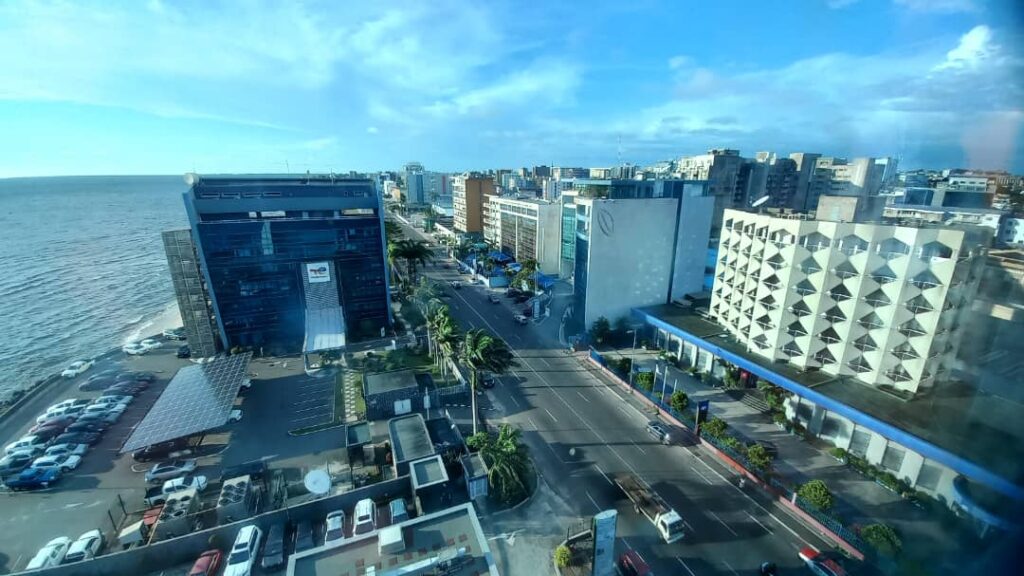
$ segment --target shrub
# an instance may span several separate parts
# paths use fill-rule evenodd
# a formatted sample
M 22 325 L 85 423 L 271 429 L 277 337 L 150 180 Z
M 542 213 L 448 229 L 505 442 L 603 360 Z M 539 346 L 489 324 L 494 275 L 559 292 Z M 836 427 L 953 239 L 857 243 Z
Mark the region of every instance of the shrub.
M 715 417 L 703 425 L 702 431 L 707 434 L 715 438 L 721 438 L 728 427 L 727 423 L 722 419 Z
M 746 451 L 747 460 L 751 465 L 760 470 L 765 471 L 771 468 L 773 458 L 763 446 L 755 443 L 750 445 Z
M 689 399 L 686 393 L 682 391 L 674 391 L 670 398 L 670 405 L 676 412 L 681 413 L 688 407 Z
M 558 568 L 565 568 L 570 565 L 572 558 L 572 554 L 569 548 L 564 545 L 559 545 L 554 552 L 554 559 L 555 563 Z
M 726 436 L 721 439 L 722 444 L 726 446 L 736 452 L 742 454 L 744 451 L 744 446 L 739 440 L 734 437 L 730 436 Z
M 893 528 L 887 525 L 877 523 L 866 526 L 861 530 L 860 535 L 863 540 L 873 547 L 881 554 L 887 556 L 894 556 L 900 552 L 902 545 L 901 541 Z
M 798 490 L 798 496 L 816 508 L 822 511 L 827 511 L 833 506 L 833 498 L 831 493 L 824 482 L 820 480 L 811 480 L 801 486 Z
M 784 425 L 788 423 L 788 420 L 783 412 L 774 412 L 772 416 L 773 423 L 780 425 Z
M 636 386 L 648 392 L 652 391 L 654 387 L 654 382 L 655 376 L 653 372 L 639 372 L 635 375 L 634 380 Z
M 846 459 L 846 450 L 842 448 L 838 447 L 833 448 L 828 451 L 832 456 L 840 460 Z
M 595 320 L 591 328 L 590 335 L 597 344 L 603 344 L 611 335 L 611 326 L 609 321 L 606 317 L 602 316 Z

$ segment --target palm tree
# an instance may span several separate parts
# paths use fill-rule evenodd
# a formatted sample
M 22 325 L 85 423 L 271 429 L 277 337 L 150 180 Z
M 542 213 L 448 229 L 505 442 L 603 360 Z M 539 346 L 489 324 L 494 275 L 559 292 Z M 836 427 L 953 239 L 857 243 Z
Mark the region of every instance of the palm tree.
M 426 242 L 404 239 L 396 242 L 393 251 L 389 245 L 389 258 L 393 259 L 400 259 L 405 261 L 407 269 L 409 282 L 413 282 L 415 278 L 417 267 L 433 260 L 434 256 L 433 252 L 429 247 Z
M 473 433 L 477 433 L 478 423 L 476 401 L 477 384 L 480 370 L 487 370 L 499 374 L 504 373 L 515 365 L 513 354 L 504 341 L 494 337 L 482 329 L 468 330 L 464 335 L 459 347 L 459 358 L 470 370 L 473 421 Z
M 527 285 L 527 288 L 531 291 L 536 291 L 536 273 L 539 267 L 535 259 L 528 259 L 521 263 L 521 268 L 519 272 L 515 274 L 513 280 L 514 284 L 517 288 L 525 281 Z
M 527 488 L 524 478 L 529 469 L 529 460 L 527 450 L 521 439 L 521 431 L 506 424 L 500 427 L 497 437 L 486 433 L 476 434 L 468 439 L 469 444 L 478 449 L 488 468 L 488 481 L 502 500 L 508 501 L 526 492 Z
M 460 336 L 458 323 L 448 312 L 447 307 L 444 307 L 444 313 L 435 327 L 434 336 L 436 352 L 435 361 L 439 364 L 444 378 L 447 383 L 449 369 L 448 360 L 454 357 Z
M 413 297 L 415 301 L 419 304 L 421 310 L 425 315 L 431 301 L 439 299 L 441 295 L 440 289 L 426 277 L 421 277 L 420 281 L 414 292 Z

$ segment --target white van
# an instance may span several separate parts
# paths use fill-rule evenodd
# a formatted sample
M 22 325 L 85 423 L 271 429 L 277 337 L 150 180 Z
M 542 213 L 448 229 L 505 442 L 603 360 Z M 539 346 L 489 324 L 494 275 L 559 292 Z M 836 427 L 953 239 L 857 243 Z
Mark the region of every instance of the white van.
M 371 499 L 364 499 L 357 502 L 354 513 L 353 535 L 365 534 L 376 529 L 376 516 L 377 512 L 375 502 Z

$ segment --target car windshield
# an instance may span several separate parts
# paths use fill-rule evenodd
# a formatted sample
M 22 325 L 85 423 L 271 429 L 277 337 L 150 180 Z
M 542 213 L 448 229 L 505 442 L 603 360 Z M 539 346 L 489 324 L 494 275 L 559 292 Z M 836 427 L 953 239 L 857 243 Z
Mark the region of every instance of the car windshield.
M 250 555 L 249 551 L 245 549 L 233 551 L 229 557 L 228 562 L 230 564 L 243 564 L 249 561 Z

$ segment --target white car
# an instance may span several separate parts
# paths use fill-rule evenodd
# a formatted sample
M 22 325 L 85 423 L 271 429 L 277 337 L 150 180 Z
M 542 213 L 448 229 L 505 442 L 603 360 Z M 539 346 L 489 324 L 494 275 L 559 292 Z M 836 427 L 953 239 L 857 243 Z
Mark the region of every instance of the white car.
M 93 404 L 86 407 L 82 414 L 102 414 L 106 415 L 113 414 L 122 414 L 127 408 L 127 404 Z
M 252 381 L 250 378 L 246 378 L 243 382 L 240 388 L 240 389 L 247 390 L 251 388 L 252 386 Z
M 63 562 L 65 564 L 88 560 L 97 556 L 102 549 L 104 544 L 104 540 L 101 530 L 95 529 L 81 535 L 68 549 Z
M 129 342 L 122 347 L 122 351 L 126 354 L 131 355 L 142 355 L 147 353 L 150 349 L 144 347 L 138 342 Z
M 64 559 L 72 540 L 67 537 L 59 537 L 50 541 L 42 548 L 35 555 L 26 566 L 24 570 L 33 570 L 52 567 L 60 565 Z
M 139 345 L 147 350 L 157 349 L 161 347 L 162 343 L 158 340 L 150 338 L 151 339 L 145 339 L 140 342 L 139 341 Z
M 336 510 L 328 514 L 326 518 L 325 543 L 334 541 L 343 540 L 345 536 L 344 534 L 345 512 L 342 510 Z
M 45 443 L 41 438 L 33 435 L 29 435 L 23 437 L 16 441 L 9 444 L 5 447 L 5 454 L 9 455 L 20 450 L 29 449 L 37 447 L 42 448 L 44 447 Z
M 71 455 L 78 456 L 83 456 L 88 452 L 89 446 L 85 444 L 77 444 L 65 443 L 51 446 L 45 450 L 44 456 L 50 457 L 55 456 Z
M 62 377 L 69 378 L 74 378 L 91 368 L 94 362 L 90 360 L 80 360 L 72 363 L 61 373 Z
M 92 403 L 92 405 L 103 405 L 130 404 L 134 399 L 134 397 L 130 395 L 117 395 L 113 396 L 102 396 L 95 399 Z
M 200 492 L 206 489 L 208 482 L 207 477 L 202 475 L 189 475 L 166 481 L 162 487 L 162 493 L 166 495 L 183 490 L 193 488 Z
M 84 406 L 90 404 L 92 401 L 85 399 L 70 398 L 49 407 L 44 411 L 48 413 L 50 412 L 76 406 Z
M 229 414 L 228 423 L 234 423 L 240 421 L 242 418 L 243 414 L 242 410 L 238 409 L 233 409 Z
M 60 408 L 52 409 L 37 417 L 36 422 L 38 424 L 63 416 L 75 416 L 81 413 L 84 409 L 84 405 L 80 404 L 74 405 L 67 405 Z
M 262 539 L 262 533 L 260 529 L 252 524 L 244 527 L 239 531 L 228 557 L 223 576 L 249 576 L 255 563 L 255 559 Z
M 32 468 L 47 469 L 59 469 L 62 473 L 66 473 L 78 467 L 81 461 L 81 456 L 66 454 L 59 456 L 46 456 L 36 459 L 31 465 Z

